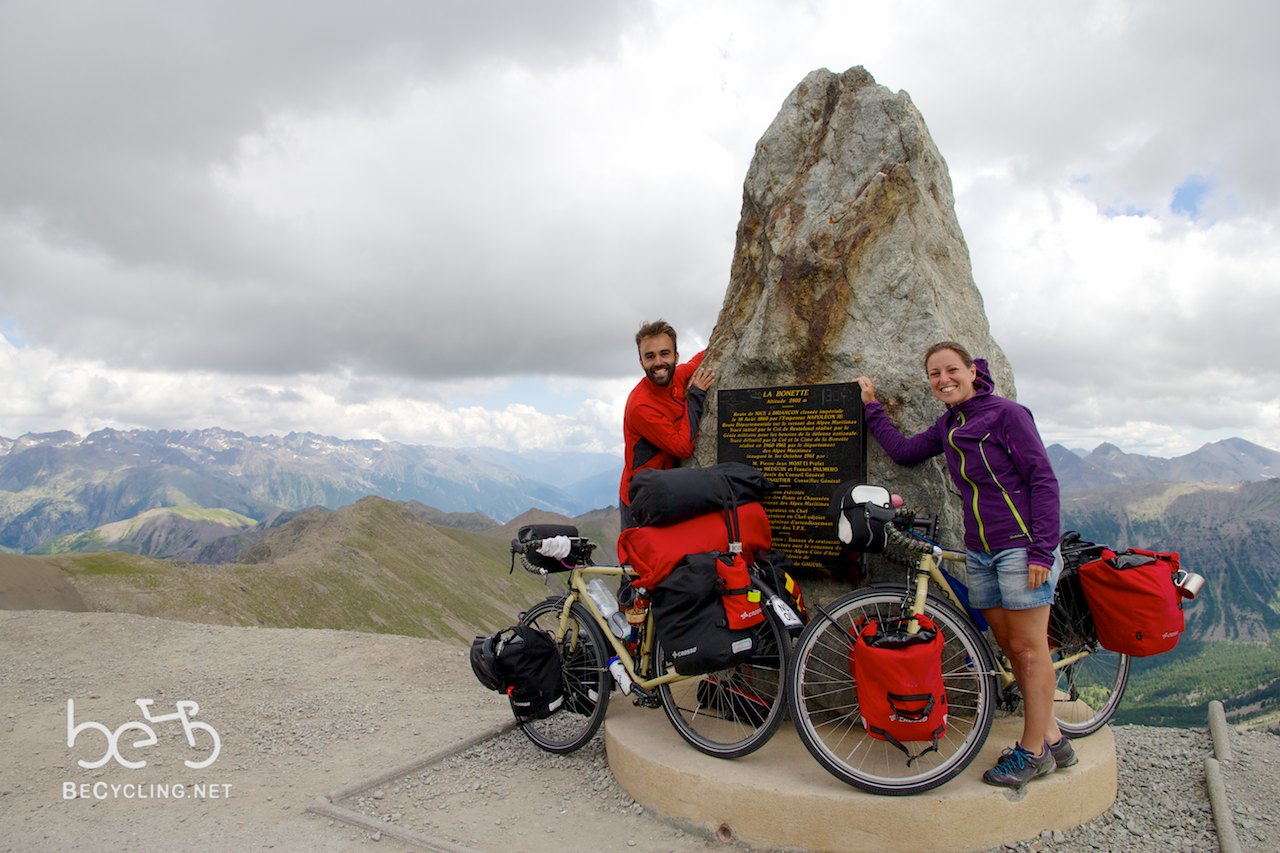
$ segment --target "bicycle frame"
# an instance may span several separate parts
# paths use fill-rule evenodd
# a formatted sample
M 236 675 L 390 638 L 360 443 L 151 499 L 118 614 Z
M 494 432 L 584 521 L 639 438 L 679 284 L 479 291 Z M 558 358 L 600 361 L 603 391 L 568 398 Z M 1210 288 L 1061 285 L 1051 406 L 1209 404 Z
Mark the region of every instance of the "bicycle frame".
M 662 685 L 684 680 L 689 677 L 671 671 L 652 677 L 648 675 L 653 668 L 653 651 L 654 635 L 652 609 L 647 613 L 639 649 L 639 661 L 633 656 L 625 643 L 614 634 L 593 600 L 587 592 L 587 582 L 594 577 L 611 578 L 615 579 L 633 575 L 628 567 L 593 565 L 573 569 L 569 574 L 568 582 L 569 590 L 561 609 L 558 637 L 564 637 L 570 626 L 569 610 L 575 601 L 582 604 L 589 612 L 636 686 L 647 692 L 652 692 Z M 576 637 L 570 641 L 576 643 Z
M 539 748 L 563 754 L 581 748 L 602 725 L 615 683 L 638 707 L 662 708 L 679 735 L 697 750 L 718 758 L 737 758 L 755 751 L 770 738 L 785 715 L 786 699 L 783 687 L 791 649 L 786 624 L 776 607 L 766 612 L 763 625 L 744 637 L 720 635 L 713 640 L 734 643 L 734 656 L 717 668 L 686 675 L 662 661 L 670 651 L 659 636 L 653 608 L 645 615 L 636 644 L 614 635 L 608 621 L 588 590 L 588 582 L 631 579 L 637 574 L 627 565 L 595 565 L 588 559 L 592 545 L 574 533 L 576 553 L 571 561 L 557 560 L 564 572 L 543 561 L 534 566 L 522 556 L 525 567 L 537 574 L 565 574 L 566 592 L 539 601 L 520 615 L 520 622 L 550 636 L 560 650 L 566 713 L 517 720 L 525 733 Z M 513 556 L 541 547 L 536 526 L 511 543 Z M 765 590 L 764 581 L 753 577 L 751 584 Z M 564 528 L 554 527 L 549 532 L 560 537 Z M 615 657 L 625 674 L 609 663 Z
M 941 568 L 941 562 L 964 562 L 967 558 L 965 553 L 935 547 L 933 553 L 921 553 L 913 571 L 914 592 L 912 613 L 923 613 L 930 583 L 934 584 L 952 604 L 966 613 L 978 625 L 984 624 L 986 619 L 980 619 L 981 613 L 968 605 L 955 591 L 948 576 Z M 1015 685 L 1015 678 L 1011 669 L 1006 666 L 1003 651 L 993 646 L 995 668 L 994 675 L 999 679 L 1002 690 L 1006 691 Z M 1087 650 L 1056 660 L 1053 665 L 1055 671 L 1076 663 L 1090 654 Z M 913 618 L 907 629 L 914 634 L 919 626 Z

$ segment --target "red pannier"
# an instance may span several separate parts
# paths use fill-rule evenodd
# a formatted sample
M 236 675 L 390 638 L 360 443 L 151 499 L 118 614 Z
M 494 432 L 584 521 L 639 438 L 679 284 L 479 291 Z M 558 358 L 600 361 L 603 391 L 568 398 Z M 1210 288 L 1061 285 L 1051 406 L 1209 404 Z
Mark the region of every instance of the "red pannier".
M 730 534 L 725 511 L 716 511 L 664 527 L 637 527 L 623 530 L 616 541 L 619 563 L 632 566 L 639 576 L 632 582 L 633 586 L 654 590 L 686 555 L 712 551 L 729 552 Z M 772 543 L 770 527 L 763 506 L 758 502 L 750 502 L 736 508 L 743 554 L 749 561 L 756 551 L 769 549 Z
M 1180 555 L 1176 552 L 1158 552 L 1132 548 L 1119 554 L 1108 549 L 1103 551 L 1101 558 L 1081 565 L 1079 569 L 1080 581 L 1094 619 L 1099 642 L 1108 650 L 1137 657 L 1151 656 L 1169 651 L 1175 647 L 1185 627 L 1185 618 L 1180 595 L 1172 577 L 1180 569 Z
M 920 613 L 914 617 L 920 627 L 916 633 L 909 633 L 909 619 L 867 620 L 859 623 L 850 655 L 862 723 L 872 737 L 892 744 L 908 756 L 908 763 L 937 748 L 938 739 L 945 733 L 948 707 L 942 671 L 943 636 L 929 617 Z M 925 740 L 931 744 L 913 756 L 903 743 Z

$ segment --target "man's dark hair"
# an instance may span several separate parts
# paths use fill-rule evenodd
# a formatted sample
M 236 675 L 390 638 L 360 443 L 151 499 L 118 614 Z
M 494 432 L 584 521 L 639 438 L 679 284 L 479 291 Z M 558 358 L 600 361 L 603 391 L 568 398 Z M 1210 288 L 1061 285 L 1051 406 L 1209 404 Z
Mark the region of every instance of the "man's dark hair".
M 677 335 L 675 330 L 667 321 L 659 319 L 655 321 L 642 324 L 635 337 L 635 342 L 638 350 L 643 339 L 654 336 L 665 334 L 670 336 L 672 342 L 673 350 L 678 352 L 677 341 Z

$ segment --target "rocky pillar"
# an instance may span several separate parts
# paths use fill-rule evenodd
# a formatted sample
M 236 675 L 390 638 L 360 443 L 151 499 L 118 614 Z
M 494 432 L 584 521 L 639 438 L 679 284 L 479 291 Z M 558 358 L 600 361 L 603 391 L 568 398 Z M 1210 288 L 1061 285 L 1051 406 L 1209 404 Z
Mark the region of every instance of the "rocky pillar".
M 892 93 L 860 66 L 840 74 L 814 70 L 794 89 L 759 142 L 747 175 L 729 287 L 707 350 L 721 388 L 848 382 L 863 374 L 872 377 L 892 419 L 908 435 L 926 427 L 944 411 L 928 390 L 922 363 L 923 350 L 938 340 L 956 340 L 989 361 L 999 394 L 1015 396 L 1011 367 L 991 335 L 958 220 L 948 170 L 921 116 L 905 92 Z M 947 544 L 961 547 L 960 505 L 941 458 L 911 469 L 899 468 L 868 435 L 869 479 L 903 495 L 911 506 L 942 515 Z M 712 393 L 695 463 L 715 462 L 716 398 Z

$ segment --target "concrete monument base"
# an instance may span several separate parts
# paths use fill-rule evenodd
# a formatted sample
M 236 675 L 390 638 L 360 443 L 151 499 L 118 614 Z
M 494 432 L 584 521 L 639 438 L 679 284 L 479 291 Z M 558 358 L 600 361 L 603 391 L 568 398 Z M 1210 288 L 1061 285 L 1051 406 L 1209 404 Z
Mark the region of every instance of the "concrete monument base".
M 620 785 L 638 802 L 663 817 L 726 839 L 730 836 L 753 846 L 892 853 L 980 851 L 1037 837 L 1043 830 L 1068 830 L 1095 818 L 1113 804 L 1117 790 L 1115 740 L 1109 727 L 1073 743 L 1079 763 L 1032 782 L 1018 792 L 986 785 L 980 777 L 1021 734 L 1021 717 L 998 715 L 983 751 L 959 776 L 932 791 L 910 796 L 879 796 L 847 785 L 832 776 L 811 757 L 787 718 L 769 743 L 753 754 L 734 761 L 712 758 L 693 749 L 677 735 L 661 709 L 636 709 L 625 696 L 613 695 L 605 725 L 605 741 L 609 765 Z

